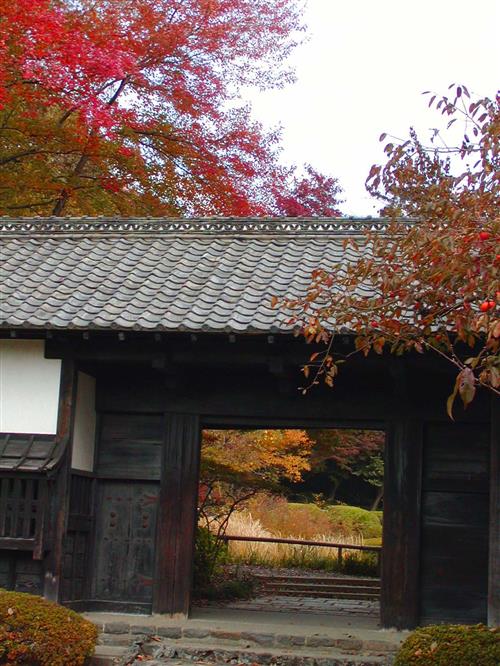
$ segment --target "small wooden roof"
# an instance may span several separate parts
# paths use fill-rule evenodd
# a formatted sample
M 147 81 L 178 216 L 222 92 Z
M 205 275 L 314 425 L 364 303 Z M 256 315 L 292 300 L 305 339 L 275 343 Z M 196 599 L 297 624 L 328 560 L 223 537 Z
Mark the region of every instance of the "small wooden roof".
M 59 461 L 62 448 L 56 444 L 56 435 L 32 434 L 24 434 L 0 433 L 0 472 L 7 472 L 11 471 L 35 473 L 47 472 L 53 469 Z
M 345 249 L 344 241 L 353 235 L 361 241 L 368 230 L 384 232 L 388 220 L 377 218 L 248 219 L 242 218 L 181 219 L 81 218 L 0 218 L 0 251 L 2 259 L 0 271 L 0 327 L 14 329 L 44 329 L 238 332 L 290 332 L 289 316 L 270 305 L 272 297 L 299 297 L 305 294 L 313 269 L 348 262 L 358 255 L 352 245 Z

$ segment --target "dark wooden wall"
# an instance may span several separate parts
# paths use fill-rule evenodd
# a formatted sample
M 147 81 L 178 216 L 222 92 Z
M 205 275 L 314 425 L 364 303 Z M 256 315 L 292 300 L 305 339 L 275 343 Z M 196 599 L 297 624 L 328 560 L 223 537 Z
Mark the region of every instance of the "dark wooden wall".
M 424 440 L 422 494 L 421 591 L 421 623 L 446 622 L 487 622 L 489 494 L 489 427 L 477 424 L 430 423 L 426 425 Z
M 164 417 L 162 413 L 154 414 L 148 413 L 144 414 L 131 409 L 130 412 L 112 413 L 105 411 L 100 414 L 100 432 L 98 444 L 96 473 L 100 478 L 155 480 L 160 481 L 162 445 L 164 437 L 163 424 Z
M 489 572 L 488 601 L 488 625 L 493 626 L 500 626 L 500 398 L 492 396 L 491 403 L 491 442 L 490 465 L 490 517 Z

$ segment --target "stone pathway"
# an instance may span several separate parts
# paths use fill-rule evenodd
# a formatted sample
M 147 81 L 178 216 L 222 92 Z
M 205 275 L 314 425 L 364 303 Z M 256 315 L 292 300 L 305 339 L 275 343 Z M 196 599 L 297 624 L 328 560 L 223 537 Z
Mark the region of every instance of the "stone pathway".
M 367 616 L 378 618 L 380 611 L 379 601 L 342 599 L 325 599 L 309 597 L 279 596 L 266 595 L 247 600 L 241 600 L 209 605 L 221 608 L 250 611 L 295 612 L 321 614 Z

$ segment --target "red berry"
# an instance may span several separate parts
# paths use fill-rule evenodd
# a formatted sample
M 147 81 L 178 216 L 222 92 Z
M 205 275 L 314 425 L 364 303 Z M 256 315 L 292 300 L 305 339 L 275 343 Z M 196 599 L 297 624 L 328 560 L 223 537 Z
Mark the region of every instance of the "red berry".
M 479 237 L 481 241 L 488 240 L 490 237 L 490 233 L 486 231 L 482 231 L 479 233 Z
M 480 310 L 483 312 L 487 312 L 489 310 L 490 306 L 488 301 L 484 301 L 480 306 Z
M 495 308 L 496 304 L 495 301 L 491 300 L 489 302 L 489 308 L 491 309 Z
M 373 319 L 370 323 L 370 326 L 373 328 L 377 328 L 378 326 L 378 322 L 374 320 Z

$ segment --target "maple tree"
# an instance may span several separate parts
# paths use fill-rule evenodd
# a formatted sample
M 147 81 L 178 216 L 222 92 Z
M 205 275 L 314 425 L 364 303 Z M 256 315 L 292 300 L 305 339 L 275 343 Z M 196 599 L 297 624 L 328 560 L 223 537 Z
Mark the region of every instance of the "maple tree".
M 359 257 L 348 264 L 314 272 L 306 296 L 302 299 L 287 299 L 282 305 L 308 342 L 325 343 L 324 349 L 314 353 L 303 369 L 312 386 L 322 380 L 332 387 L 341 363 L 355 355 L 390 351 L 395 354 L 432 352 L 450 363 L 456 370 L 455 384 L 447 405 L 450 417 L 456 396 L 460 395 L 465 407 L 472 401 L 479 387 L 499 395 L 500 389 L 500 99 L 472 98 L 466 87 L 452 85 L 450 95 L 431 97 L 429 105 L 437 108 L 447 122 L 442 131 L 436 130 L 429 144 L 424 144 L 413 129 L 406 141 L 391 140 L 385 147 L 387 163 L 373 166 L 367 180 L 367 190 L 384 201 L 383 214 L 388 218 L 385 232 L 369 231 L 363 239 L 347 238 L 343 247 L 354 246 Z M 355 336 L 355 351 L 346 355 L 337 348 L 335 334 L 339 330 L 350 330 Z M 454 143 L 459 120 L 464 121 L 464 131 Z
M 279 131 L 268 131 L 251 118 L 250 107 L 242 103 L 239 96 L 242 86 L 277 87 L 294 79 L 286 59 L 303 35 L 302 8 L 299 0 L 117 0 L 18 0 L 3 4 L 0 16 L 0 211 L 5 214 L 43 214 L 260 215 L 334 215 L 340 189 L 336 179 L 320 175 L 310 165 L 301 170 L 280 163 Z
M 225 533 L 226 527 L 232 513 L 261 489 L 275 489 L 281 480 L 300 481 L 304 472 L 310 469 L 310 459 L 313 442 L 303 430 L 258 430 L 254 431 L 234 430 L 203 430 L 199 501 L 199 515 L 208 527 L 216 525 L 219 536 Z

